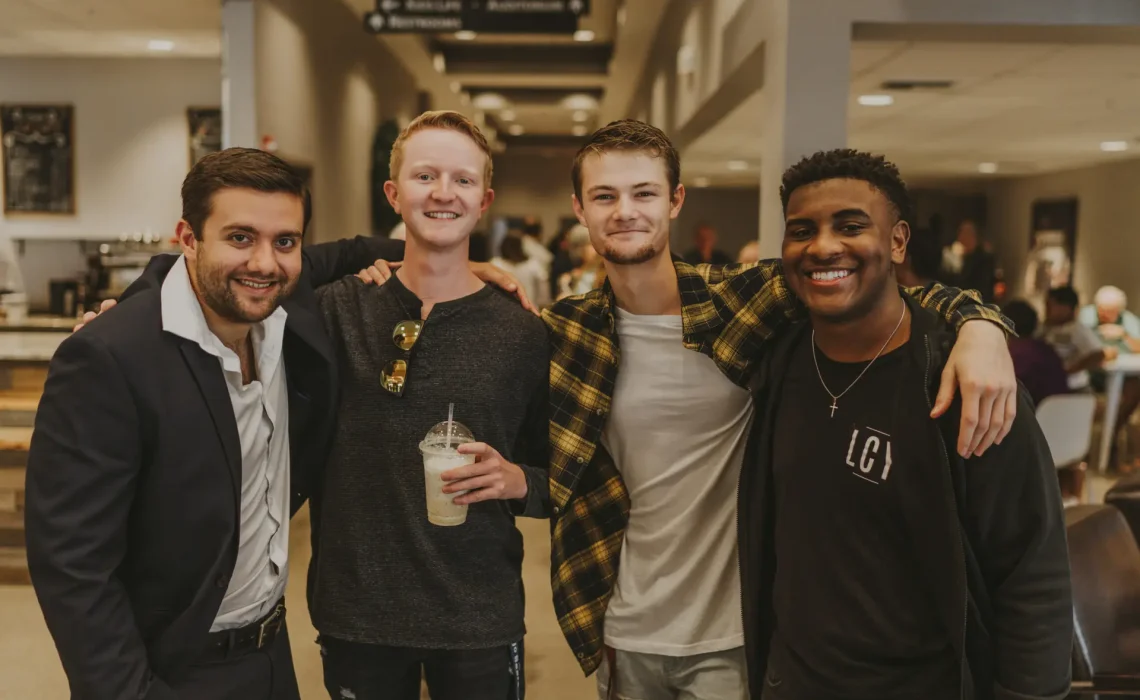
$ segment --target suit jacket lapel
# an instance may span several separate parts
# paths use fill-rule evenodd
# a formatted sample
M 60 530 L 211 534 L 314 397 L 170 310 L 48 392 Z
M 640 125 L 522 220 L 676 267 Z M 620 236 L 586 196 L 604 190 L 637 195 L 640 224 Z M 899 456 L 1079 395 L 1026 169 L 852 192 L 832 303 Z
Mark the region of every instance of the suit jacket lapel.
M 204 398 L 223 446 L 231 474 L 236 504 L 240 502 L 240 495 L 242 475 L 242 457 L 239 437 L 233 408 L 220 364 L 217 358 L 204 351 L 194 342 L 182 339 L 181 348 L 185 360 Z
M 317 302 L 311 290 L 305 289 L 298 289 L 296 293 L 287 301 L 283 305 L 287 313 L 286 328 L 321 355 L 330 366 L 335 366 L 336 358 L 332 345 L 319 314 Z

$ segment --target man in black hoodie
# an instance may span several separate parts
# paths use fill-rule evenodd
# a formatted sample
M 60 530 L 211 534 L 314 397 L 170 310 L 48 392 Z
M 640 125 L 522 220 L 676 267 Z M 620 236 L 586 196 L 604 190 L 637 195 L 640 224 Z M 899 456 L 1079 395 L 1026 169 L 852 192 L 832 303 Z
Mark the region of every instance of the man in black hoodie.
M 929 700 L 1005 698 L 1064 698 L 1069 687 L 1073 626 L 1068 560 L 1060 494 L 1052 460 L 1027 394 L 1020 392 L 1016 419 L 1007 439 L 981 456 L 963 460 L 954 450 L 959 426 L 955 416 L 930 419 L 932 396 L 954 336 L 942 321 L 901 296 L 892 269 L 904 259 L 909 235 L 910 198 L 896 168 L 882 158 L 845 149 L 808 157 L 784 174 L 782 193 L 786 222 L 782 259 L 789 285 L 809 310 L 810 319 L 776 342 L 753 382 L 759 414 L 740 492 L 740 534 L 746 646 L 752 697 L 779 700 L 922 698 Z

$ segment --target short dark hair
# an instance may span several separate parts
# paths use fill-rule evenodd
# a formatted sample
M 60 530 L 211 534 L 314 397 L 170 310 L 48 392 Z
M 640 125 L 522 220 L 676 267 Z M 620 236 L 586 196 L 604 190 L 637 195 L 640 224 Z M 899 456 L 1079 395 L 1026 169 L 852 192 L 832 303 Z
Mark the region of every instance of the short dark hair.
M 522 234 L 515 231 L 510 231 L 503 239 L 500 244 L 500 257 L 505 260 L 512 263 L 522 263 L 527 261 L 528 257 L 525 251 Z
M 899 219 L 908 223 L 913 221 L 911 197 L 897 167 L 883 156 L 849 149 L 836 149 L 828 151 L 820 151 L 801 160 L 786 170 L 783 176 L 780 194 L 785 215 L 792 193 L 799 188 L 819 182 L 835 179 L 852 179 L 865 181 L 884 195 L 891 203 Z
M 642 121 L 626 119 L 612 122 L 594 132 L 577 153 L 573 161 L 571 176 L 575 195 L 581 200 L 581 170 L 583 161 L 590 155 L 616 151 L 639 151 L 664 160 L 670 189 L 669 197 L 672 198 L 680 183 L 680 161 L 678 153 L 672 143 L 662 130 Z
M 1079 296 L 1076 291 L 1072 286 L 1061 286 L 1049 290 L 1047 295 L 1049 300 L 1064 306 L 1075 308 L 1079 305 Z
M 1022 337 L 1030 337 L 1036 332 L 1039 322 L 1038 314 L 1035 308 L 1027 302 L 1022 300 L 1015 300 L 1006 304 L 1002 309 L 1002 313 L 1013 322 L 1015 332 Z
M 907 256 L 910 260 L 911 269 L 917 277 L 923 280 L 937 280 L 941 274 L 942 262 L 942 251 L 934 232 L 927 228 L 913 229 L 907 247 Z
M 267 193 L 283 193 L 297 196 L 303 201 L 304 213 L 302 234 L 308 225 L 311 217 L 311 197 L 302 177 L 294 168 L 272 154 L 257 149 L 236 147 L 209 154 L 195 164 L 185 178 L 181 189 L 182 203 L 182 217 L 190 226 L 196 239 L 202 240 L 205 222 L 212 212 L 213 197 L 219 190 L 235 188 L 251 189 Z

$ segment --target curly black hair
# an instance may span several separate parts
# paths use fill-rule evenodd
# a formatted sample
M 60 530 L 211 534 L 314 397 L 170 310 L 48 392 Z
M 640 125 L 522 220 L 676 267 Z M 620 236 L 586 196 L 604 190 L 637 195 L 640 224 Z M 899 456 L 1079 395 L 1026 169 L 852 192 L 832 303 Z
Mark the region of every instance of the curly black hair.
M 831 179 L 853 179 L 865 181 L 881 192 L 892 204 L 899 219 L 910 223 L 912 219 L 912 202 L 907 188 L 897 167 L 883 156 L 849 149 L 836 149 L 816 153 L 803 159 L 786 170 L 783 176 L 780 192 L 783 208 L 786 215 L 790 196 L 798 188 Z

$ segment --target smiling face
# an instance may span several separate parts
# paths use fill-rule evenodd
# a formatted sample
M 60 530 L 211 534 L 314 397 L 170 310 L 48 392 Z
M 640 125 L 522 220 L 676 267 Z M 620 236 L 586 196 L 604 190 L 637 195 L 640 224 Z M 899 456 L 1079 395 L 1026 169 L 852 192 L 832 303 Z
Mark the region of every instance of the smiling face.
M 466 245 L 479 220 L 493 200 L 494 194 L 485 181 L 488 157 L 470 137 L 457 131 L 440 128 L 425 128 L 410 135 L 402 145 L 403 153 L 399 171 L 384 187 L 389 202 L 401 216 L 406 226 L 408 240 L 433 250 L 450 251 Z
M 588 228 L 593 249 L 607 261 L 619 265 L 635 265 L 647 262 L 669 251 L 670 222 L 679 215 L 684 199 L 684 188 L 681 184 L 671 193 L 666 165 L 663 159 L 643 150 L 612 150 L 588 155 L 581 162 L 581 199 L 575 194 L 572 203 L 578 220 Z
M 228 188 L 216 192 L 212 197 L 210 214 L 203 224 L 199 239 L 186 221 L 179 222 L 178 235 L 196 293 L 207 308 L 226 322 L 241 324 L 257 323 L 270 316 L 295 288 L 302 267 L 301 244 L 304 221 L 304 207 L 302 198 L 288 193 L 269 193 L 243 188 Z
M 891 294 L 897 294 L 893 266 L 903 262 L 910 233 L 906 222 L 900 220 L 894 206 L 884 194 L 867 182 L 855 179 L 829 179 L 802 186 L 792 192 L 788 201 L 782 253 L 788 283 L 814 316 L 835 323 L 849 322 L 863 317 Z

